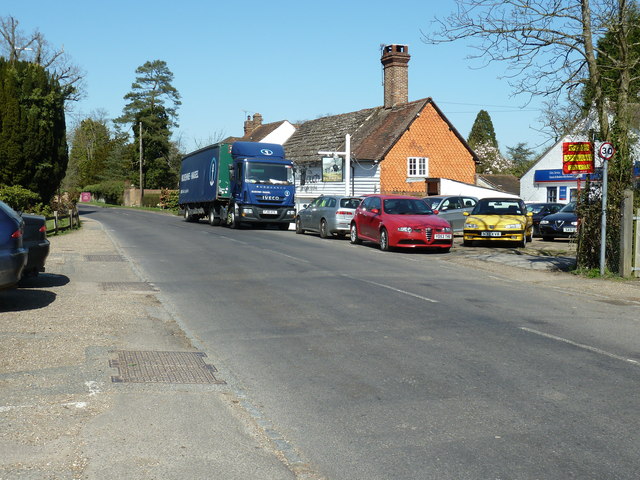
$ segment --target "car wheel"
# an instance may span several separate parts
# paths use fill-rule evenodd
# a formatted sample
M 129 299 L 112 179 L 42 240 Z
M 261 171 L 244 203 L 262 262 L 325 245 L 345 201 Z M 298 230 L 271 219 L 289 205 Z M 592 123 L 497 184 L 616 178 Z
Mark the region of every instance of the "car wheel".
M 380 232 L 380 249 L 383 251 L 390 251 L 388 235 L 387 229 L 383 228 Z
M 324 239 L 328 238 L 329 236 L 327 229 L 327 224 L 325 219 L 322 219 L 320 223 L 319 228 L 320 237 Z
M 349 236 L 351 245 L 352 244 L 361 244 L 362 242 L 360 238 L 358 237 L 357 228 L 355 223 L 352 223 L 350 229 L 350 236 Z
M 517 242 L 517 246 L 521 248 L 525 248 L 527 243 L 527 237 L 525 232 L 523 232 L 523 239 Z
M 301 225 L 301 221 L 299 217 L 296 217 L 295 222 L 295 233 L 298 234 L 302 234 L 305 232 L 302 228 Z
M 189 207 L 185 207 L 184 214 L 184 220 L 187 222 L 193 222 L 194 217 L 193 216 L 190 212 L 188 208 Z

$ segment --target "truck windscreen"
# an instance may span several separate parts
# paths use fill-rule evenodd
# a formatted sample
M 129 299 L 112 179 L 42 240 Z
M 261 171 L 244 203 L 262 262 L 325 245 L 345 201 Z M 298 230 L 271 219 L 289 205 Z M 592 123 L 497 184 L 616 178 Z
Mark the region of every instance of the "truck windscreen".
M 249 162 L 246 166 L 245 181 L 248 183 L 281 185 L 291 185 L 294 183 L 293 172 L 293 168 L 289 165 L 288 165 L 254 162 Z

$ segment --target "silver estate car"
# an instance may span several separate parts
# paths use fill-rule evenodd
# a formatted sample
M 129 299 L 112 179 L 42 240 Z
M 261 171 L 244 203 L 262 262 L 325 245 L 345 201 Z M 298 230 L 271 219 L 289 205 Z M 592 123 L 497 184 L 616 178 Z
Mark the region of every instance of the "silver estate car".
M 349 235 L 350 226 L 355 210 L 362 199 L 361 197 L 330 195 L 325 195 L 315 199 L 307 206 L 298 212 L 295 221 L 296 233 L 301 234 L 307 231 L 318 232 L 322 238 L 327 238 L 334 235 Z
M 447 220 L 451 225 L 454 232 L 463 232 L 465 220 L 464 212 L 471 212 L 475 206 L 478 200 L 476 197 L 468 196 L 431 196 L 423 198 L 435 212 L 436 210 L 439 216 Z

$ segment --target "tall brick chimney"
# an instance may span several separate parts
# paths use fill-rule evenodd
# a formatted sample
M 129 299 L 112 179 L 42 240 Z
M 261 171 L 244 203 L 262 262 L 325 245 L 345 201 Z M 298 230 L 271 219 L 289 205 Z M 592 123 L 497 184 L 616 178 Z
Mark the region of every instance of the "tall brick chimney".
M 390 108 L 396 105 L 408 102 L 408 63 L 410 59 L 407 45 L 398 45 L 395 44 L 383 46 L 381 61 L 384 71 L 384 108 Z
M 263 116 L 259 113 L 255 113 L 252 120 L 251 116 L 247 116 L 247 120 L 245 120 L 244 125 L 244 135 L 247 136 L 251 134 L 256 129 L 262 125 Z

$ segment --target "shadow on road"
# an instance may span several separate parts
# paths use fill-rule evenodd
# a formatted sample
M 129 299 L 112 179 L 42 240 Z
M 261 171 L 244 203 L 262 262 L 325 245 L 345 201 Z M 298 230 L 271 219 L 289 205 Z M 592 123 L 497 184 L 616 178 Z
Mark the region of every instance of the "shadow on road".
M 34 310 L 46 307 L 55 301 L 57 296 L 55 293 L 41 289 L 63 286 L 69 283 L 69 278 L 63 275 L 51 274 L 42 274 L 36 277 L 28 277 L 22 280 L 16 288 L 0 291 L 0 312 L 12 312 Z
M 13 289 L 0 292 L 0 312 L 12 312 L 41 309 L 54 302 L 56 298 L 56 294 L 52 292 L 41 290 L 31 290 Z
M 18 287 L 21 288 L 47 288 L 64 286 L 69 283 L 69 279 L 66 275 L 52 274 L 40 274 L 37 276 L 25 277 L 19 282 Z

